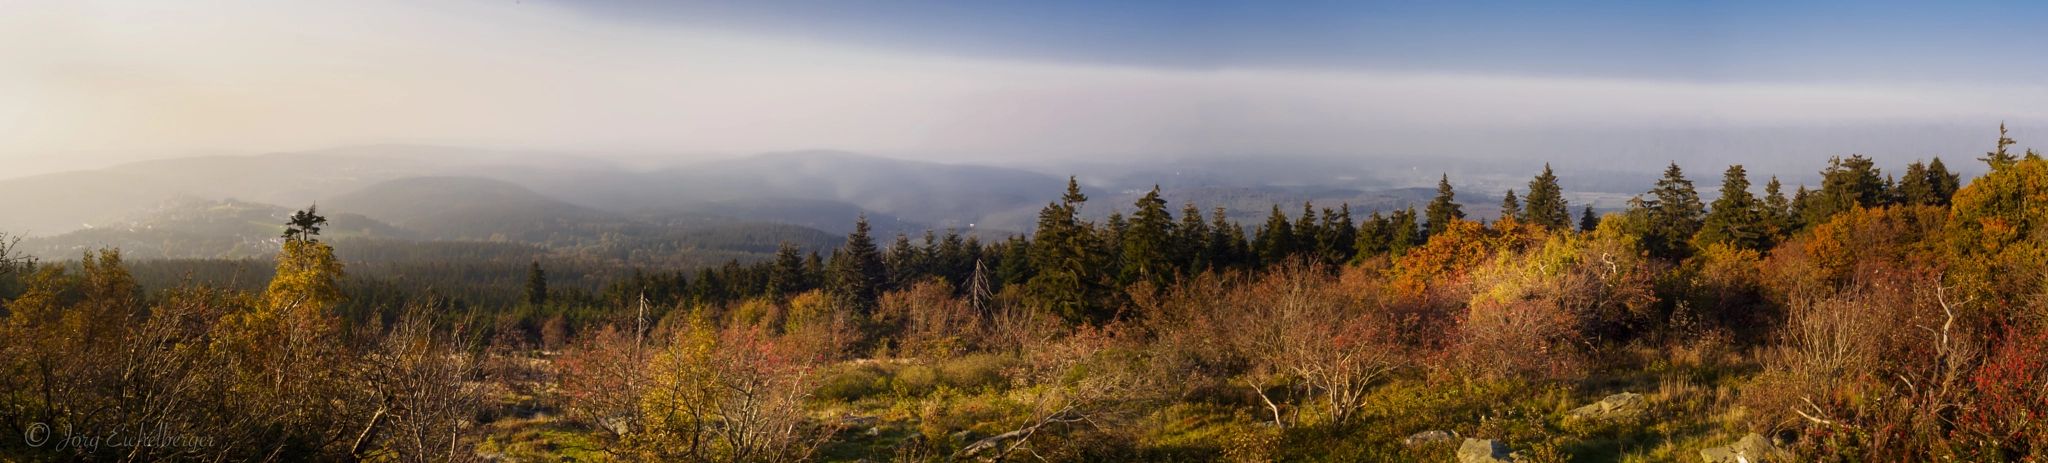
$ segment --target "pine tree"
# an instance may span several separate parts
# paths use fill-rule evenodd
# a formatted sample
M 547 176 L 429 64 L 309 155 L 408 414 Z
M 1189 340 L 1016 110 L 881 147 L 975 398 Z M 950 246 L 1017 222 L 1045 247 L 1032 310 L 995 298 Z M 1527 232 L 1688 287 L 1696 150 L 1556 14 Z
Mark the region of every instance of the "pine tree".
M 1653 255 L 1675 259 L 1689 256 L 1692 251 L 1687 242 L 1700 229 L 1704 206 L 1700 201 L 1692 183 L 1684 177 L 1682 170 L 1673 162 L 1650 193 L 1654 199 L 1642 203 L 1648 217 L 1646 234 L 1644 241 L 1645 246 Z
M 1725 174 L 1720 197 L 1712 205 L 1694 239 L 1696 245 L 1701 247 L 1723 243 L 1743 249 L 1761 250 L 1768 246 L 1769 238 L 1768 231 L 1770 227 L 1764 215 L 1762 206 L 1748 191 L 1750 184 L 1746 177 L 1746 172 L 1741 165 L 1732 165 Z
M 1391 221 L 1376 210 L 1364 220 L 1359 230 L 1354 247 L 1355 253 L 1350 262 L 1356 263 L 1388 253 L 1390 249 L 1391 237 L 1393 226 Z
M 1189 202 L 1184 206 L 1179 224 L 1174 231 L 1174 241 L 1176 249 L 1176 264 L 1182 271 L 1184 275 L 1195 275 L 1207 270 L 1215 263 L 1209 243 L 1213 240 L 1211 228 L 1193 202 Z
M 1908 166 L 1897 186 L 1892 192 L 1893 196 L 1892 202 L 1907 205 L 1933 204 L 1933 188 L 1925 164 L 1916 160 Z
M 1271 265 L 1281 262 L 1294 253 L 1296 240 L 1292 225 L 1285 214 L 1276 204 L 1272 208 L 1267 222 L 1256 233 L 1253 244 L 1261 265 Z
M 1944 165 L 1939 157 L 1935 157 L 1929 163 L 1925 173 L 1930 190 L 1928 204 L 1947 207 L 1951 204 L 1951 199 L 1960 188 L 1959 174 L 1951 173 Z
M 1219 269 L 1241 267 L 1249 261 L 1248 245 L 1245 241 L 1243 229 L 1233 222 L 1229 221 L 1224 207 L 1218 206 L 1213 209 L 1210 230 L 1209 254 L 1213 260 L 1213 267 Z
M 1804 221 L 1809 224 L 1816 224 L 1827 221 L 1833 215 L 1853 209 L 1871 207 L 1882 205 L 1887 195 L 1881 173 L 1870 159 L 1855 154 L 1848 158 L 1831 157 L 1829 168 L 1821 172 L 1823 179 L 1822 188 L 1808 197 L 1803 205 Z
M 1977 159 L 1987 163 L 1993 172 L 2012 166 L 2020 160 L 2008 153 L 2006 147 L 2017 142 L 2007 136 L 2007 130 L 2004 123 L 2001 123 L 1999 129 L 2000 134 L 1994 151 L 1987 152 L 1985 157 Z
M 1079 220 L 1078 211 L 1088 198 L 1080 192 L 1076 180 L 1070 176 L 1068 190 L 1059 203 L 1050 204 L 1041 211 L 1038 229 L 1032 242 L 1030 259 L 1033 274 L 1028 282 L 1030 296 L 1041 306 L 1074 323 L 1107 319 L 1101 304 L 1109 297 L 1109 260 L 1104 252 L 1101 237 L 1108 232 L 1096 230 L 1093 225 Z
M 828 268 L 818 250 L 812 250 L 805 259 L 803 270 L 803 280 L 807 289 L 816 289 L 824 286 L 830 277 Z
M 1160 189 L 1156 184 L 1153 189 L 1137 201 L 1129 228 L 1122 238 L 1122 281 L 1127 283 L 1139 281 L 1150 281 L 1156 284 L 1165 283 L 1173 273 L 1174 227 L 1175 223 L 1166 208 L 1166 201 L 1159 197 Z
M 1511 189 L 1506 192 L 1501 208 L 1501 220 L 1507 220 L 1519 217 L 1523 214 L 1522 207 L 1513 190 Z
M 1546 163 L 1544 171 L 1529 183 L 1528 195 L 1525 197 L 1523 218 L 1529 223 L 1551 229 L 1568 229 L 1572 223 L 1567 202 L 1563 197 L 1557 178 L 1552 172 L 1551 167 Z
M 1582 232 L 1591 232 L 1597 229 L 1600 222 L 1600 217 L 1596 216 L 1590 206 L 1586 206 L 1580 219 L 1579 224 L 1579 230 Z
M 1388 242 L 1389 254 L 1400 255 L 1413 246 L 1422 244 L 1424 240 L 1420 233 L 1418 225 L 1418 215 L 1412 205 L 1404 210 L 1398 210 L 1393 213 L 1389 220 L 1391 227 L 1388 234 Z
M 1773 175 L 1765 188 L 1766 195 L 1762 202 L 1761 208 L 1766 219 L 1773 227 L 1772 234 L 1781 236 L 1797 228 L 1796 217 L 1792 208 L 1793 202 L 1783 194 L 1779 180 Z
M 1452 185 L 1448 183 L 1447 173 L 1442 175 L 1437 190 L 1437 196 L 1425 209 L 1426 219 L 1424 236 L 1432 236 L 1440 232 L 1454 220 L 1463 220 L 1465 216 L 1461 206 L 1455 202 L 1455 195 Z
M 871 229 L 864 214 L 857 221 L 855 231 L 849 234 L 845 245 L 836 251 L 832 261 L 835 287 L 834 295 L 857 316 L 865 316 L 871 313 L 887 280 L 887 270 L 870 235 Z
M 779 246 L 775 259 L 771 262 L 767 285 L 767 292 L 770 296 L 779 297 L 789 294 L 798 293 L 810 289 L 806 276 L 805 264 L 802 254 L 795 244 L 785 241 Z
M 1317 249 L 1326 232 L 1322 227 L 1318 216 L 1311 202 L 1303 202 L 1303 214 L 1297 217 L 1293 227 L 1293 231 L 1295 239 L 1293 249 L 1296 254 L 1307 253 Z
M 1350 214 L 1348 203 L 1344 203 L 1338 210 L 1333 212 L 1326 208 L 1323 215 L 1325 236 L 1320 241 L 1317 250 L 1326 264 L 1339 264 L 1349 261 L 1356 252 L 1354 247 L 1357 239 L 1358 229 Z
M 545 272 L 537 261 L 532 261 L 526 283 L 526 299 L 531 306 L 538 307 L 542 306 L 546 303 L 548 295 L 548 286 Z
M 927 274 L 923 250 L 913 244 L 906 234 L 898 233 L 890 246 L 884 259 L 888 283 L 882 288 L 882 292 L 909 287 L 917 282 Z

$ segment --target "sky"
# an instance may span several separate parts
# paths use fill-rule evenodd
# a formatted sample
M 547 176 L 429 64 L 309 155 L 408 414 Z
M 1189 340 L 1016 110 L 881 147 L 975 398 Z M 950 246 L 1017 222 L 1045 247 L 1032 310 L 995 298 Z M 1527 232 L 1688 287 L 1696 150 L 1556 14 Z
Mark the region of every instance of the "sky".
M 1598 167 L 1611 158 L 1647 170 L 1670 160 L 1752 162 L 1849 154 L 1972 157 L 1985 150 L 2002 120 L 2027 147 L 2048 125 L 2048 2 L 1507 2 L 955 1 L 300 0 L 0 1 L 0 178 L 131 160 L 214 153 L 256 153 L 393 143 L 633 154 L 682 160 L 803 149 L 835 149 L 906 158 L 995 163 L 1126 160 L 1194 156 L 1404 156 L 1544 160 Z

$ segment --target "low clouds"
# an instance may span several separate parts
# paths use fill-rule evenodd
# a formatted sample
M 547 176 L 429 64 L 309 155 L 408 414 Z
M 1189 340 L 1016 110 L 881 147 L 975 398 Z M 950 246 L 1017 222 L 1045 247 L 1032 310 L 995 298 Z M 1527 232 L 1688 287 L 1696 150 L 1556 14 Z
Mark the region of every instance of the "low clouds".
M 196 150 L 275 151 L 370 143 L 425 143 L 486 147 L 724 155 L 826 147 L 908 157 L 975 161 L 1265 153 L 1431 155 L 1444 144 L 1409 138 L 1467 129 L 1540 133 L 1544 130 L 1991 124 L 1998 120 L 2048 121 L 2048 90 L 2040 86 L 1946 86 L 1922 84 L 1702 83 L 1398 72 L 1267 69 L 1167 69 L 943 57 L 747 34 L 620 22 L 534 2 L 456 1 L 424 3 L 381 0 L 280 2 L 203 0 L 182 2 L 49 2 L 9 5 L 0 22 L 0 111 L 0 158 L 83 152 L 175 153 Z

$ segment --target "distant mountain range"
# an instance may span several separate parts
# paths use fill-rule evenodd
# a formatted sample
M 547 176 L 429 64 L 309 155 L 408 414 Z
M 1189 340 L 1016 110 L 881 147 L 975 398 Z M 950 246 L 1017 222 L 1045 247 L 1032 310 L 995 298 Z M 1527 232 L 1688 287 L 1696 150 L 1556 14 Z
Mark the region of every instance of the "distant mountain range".
M 601 159 L 564 154 L 408 146 L 371 146 L 252 156 L 213 156 L 140 162 L 99 169 L 0 180 L 0 196 L 19 199 L 0 203 L 0 231 L 36 237 L 46 251 L 67 253 L 95 245 L 119 245 L 137 257 L 212 257 L 260 255 L 286 214 L 315 203 L 332 221 L 330 232 L 335 238 L 525 243 L 561 250 L 676 249 L 681 243 L 736 252 L 772 252 L 777 240 L 790 240 L 814 249 L 837 243 L 865 215 L 883 242 L 894 234 L 950 229 L 993 238 L 1031 230 L 1040 209 L 1063 194 L 1066 177 L 1016 168 L 909 161 L 833 151 L 775 153 L 647 171 L 629 169 Z M 1255 168 L 1245 163 L 1189 163 L 1171 170 L 1102 170 L 1083 189 L 1092 199 L 1082 213 L 1097 218 L 1124 210 L 1155 183 L 1175 210 L 1192 201 L 1206 214 L 1219 205 L 1241 224 L 1261 222 L 1275 204 L 1292 216 L 1309 200 L 1319 208 L 1350 204 L 1355 216 L 1425 204 L 1435 194 L 1432 188 L 1403 187 L 1331 164 L 1318 173 L 1243 175 L 1253 179 L 1322 178 L 1326 180 L 1232 184 L 1230 171 Z M 1460 191 L 1464 202 L 1491 205 L 1497 193 Z M 1491 206 L 1466 208 L 1481 214 Z

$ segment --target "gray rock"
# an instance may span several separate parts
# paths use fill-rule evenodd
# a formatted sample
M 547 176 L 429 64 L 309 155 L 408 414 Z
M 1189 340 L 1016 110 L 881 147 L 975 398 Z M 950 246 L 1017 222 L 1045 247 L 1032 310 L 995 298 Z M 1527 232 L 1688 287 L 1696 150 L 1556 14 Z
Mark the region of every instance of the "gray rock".
M 1571 410 L 1568 414 L 1572 418 L 1606 420 L 1621 418 L 1635 415 L 1647 409 L 1647 400 L 1640 394 L 1624 392 L 1608 396 L 1595 403 Z
M 1458 463 L 1514 463 L 1520 460 L 1505 444 L 1495 440 L 1466 438 L 1457 453 Z
M 1454 431 L 1430 430 L 1414 434 L 1403 439 L 1404 445 L 1413 447 L 1457 440 L 1458 436 Z
M 847 415 L 840 420 L 840 423 L 845 426 L 851 428 L 872 427 L 879 423 L 880 419 L 874 416 L 867 416 Z
M 1750 433 L 1734 444 L 1728 446 L 1703 449 L 1700 453 L 1702 460 L 1708 463 L 1745 463 L 1788 462 L 1792 461 L 1791 455 L 1779 449 L 1768 439 L 1756 433 Z

